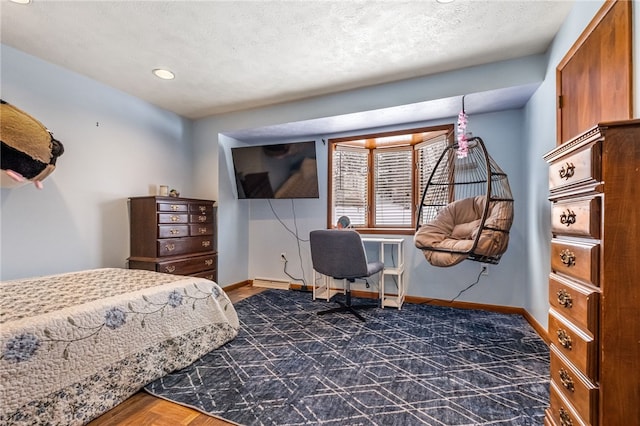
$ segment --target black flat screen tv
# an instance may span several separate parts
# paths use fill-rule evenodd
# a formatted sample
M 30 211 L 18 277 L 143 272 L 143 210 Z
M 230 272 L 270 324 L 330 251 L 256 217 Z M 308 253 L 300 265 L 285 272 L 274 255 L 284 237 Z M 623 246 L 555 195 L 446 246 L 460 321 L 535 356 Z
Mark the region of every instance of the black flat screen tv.
M 319 198 L 317 166 L 315 141 L 308 141 L 280 144 L 243 146 L 231 148 L 231 152 L 238 196 L 239 199 L 268 199 Z

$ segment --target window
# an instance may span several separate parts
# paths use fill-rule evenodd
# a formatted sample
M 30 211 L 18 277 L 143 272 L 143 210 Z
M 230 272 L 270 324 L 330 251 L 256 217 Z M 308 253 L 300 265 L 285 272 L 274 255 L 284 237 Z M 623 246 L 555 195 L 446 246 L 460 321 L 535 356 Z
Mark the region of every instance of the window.
M 417 216 L 417 210 L 424 188 L 437 161 L 447 144 L 453 143 L 453 125 L 434 127 L 333 139 L 329 141 L 330 156 L 329 167 L 329 212 L 328 223 L 329 227 L 335 226 L 339 217 L 348 216 L 354 228 L 374 233 L 413 233 Z

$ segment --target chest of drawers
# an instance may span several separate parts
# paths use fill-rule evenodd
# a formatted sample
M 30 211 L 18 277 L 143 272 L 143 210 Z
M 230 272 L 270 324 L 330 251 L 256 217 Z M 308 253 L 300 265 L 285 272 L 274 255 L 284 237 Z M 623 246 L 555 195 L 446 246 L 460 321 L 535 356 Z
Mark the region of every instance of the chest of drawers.
M 549 164 L 549 178 L 551 209 L 551 271 L 549 279 L 549 333 L 551 360 L 550 407 L 546 410 L 545 424 L 552 426 L 577 426 L 640 425 L 640 119 L 601 124 L 550 151 L 544 158 Z
M 130 247 L 129 268 L 151 270 L 159 272 L 203 277 L 215 281 L 217 280 L 217 271 L 216 208 L 213 201 L 183 198 L 148 196 L 150 197 L 133 197 L 129 199 L 130 226 Z

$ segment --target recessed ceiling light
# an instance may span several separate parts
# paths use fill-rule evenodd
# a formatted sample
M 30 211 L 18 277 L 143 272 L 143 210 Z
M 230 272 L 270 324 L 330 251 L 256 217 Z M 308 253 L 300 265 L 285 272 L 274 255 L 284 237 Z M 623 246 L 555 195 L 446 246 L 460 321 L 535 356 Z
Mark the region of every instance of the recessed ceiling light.
M 28 4 L 32 1 L 30 0 L 10 0 L 11 2 L 19 4 Z
M 174 79 L 175 77 L 174 73 L 168 70 L 164 69 L 153 69 L 153 74 L 162 79 L 169 80 Z
M 455 0 L 436 0 L 436 2 L 443 4 L 450 3 L 451 3 Z

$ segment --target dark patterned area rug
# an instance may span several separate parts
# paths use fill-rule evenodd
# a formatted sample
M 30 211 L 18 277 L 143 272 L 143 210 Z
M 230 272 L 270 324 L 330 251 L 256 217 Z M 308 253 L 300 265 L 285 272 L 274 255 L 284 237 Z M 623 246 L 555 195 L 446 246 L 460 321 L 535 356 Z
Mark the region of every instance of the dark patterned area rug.
M 425 305 L 405 304 L 402 309 L 379 308 L 361 311 L 366 319 L 364 323 L 347 313 L 318 316 L 316 312 L 336 305 L 322 301 L 312 301 L 312 294 L 283 290 L 269 290 L 236 303 L 242 329 L 235 340 L 208 354 L 190 366 L 151 383 L 145 388 L 149 393 L 242 425 L 325 425 L 334 426 L 357 425 L 543 425 L 543 409 L 548 405 L 549 363 L 547 346 L 521 316 Z

